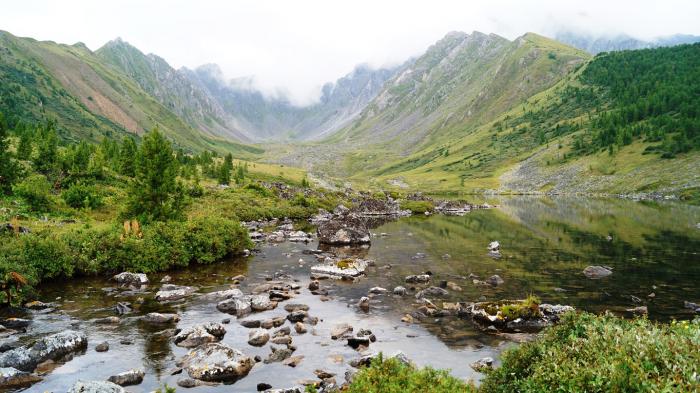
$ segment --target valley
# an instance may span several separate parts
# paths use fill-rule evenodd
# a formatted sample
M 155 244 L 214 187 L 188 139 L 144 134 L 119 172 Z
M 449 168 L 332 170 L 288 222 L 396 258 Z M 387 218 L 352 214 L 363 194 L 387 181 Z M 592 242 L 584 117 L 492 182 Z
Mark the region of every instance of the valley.
M 175 67 L 155 53 L 146 53 L 119 37 L 93 50 L 83 43 L 66 44 L 0 33 L 0 391 L 92 393 L 182 392 L 359 393 L 586 391 L 697 391 L 700 387 L 700 294 L 698 290 L 700 237 L 700 37 L 677 34 L 643 41 L 625 35 L 600 37 L 580 35 L 571 30 L 548 37 L 534 33 L 504 36 L 492 33 L 450 31 L 418 55 L 380 65 L 360 63 L 339 78 L 319 86 L 316 98 L 301 105 L 285 92 L 265 90 L 253 76 L 232 77 L 217 63 Z M 329 58 L 316 60 L 318 68 L 332 63 Z

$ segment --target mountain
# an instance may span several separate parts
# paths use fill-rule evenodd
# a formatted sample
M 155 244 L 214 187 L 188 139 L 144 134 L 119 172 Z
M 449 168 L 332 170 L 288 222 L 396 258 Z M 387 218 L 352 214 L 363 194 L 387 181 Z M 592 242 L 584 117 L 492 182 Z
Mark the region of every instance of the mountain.
M 633 50 L 694 43 L 700 41 L 700 36 L 677 34 L 669 36 L 661 37 L 649 41 L 637 39 L 627 35 L 623 34 L 608 36 L 596 36 L 589 34 L 576 33 L 569 31 L 562 31 L 555 34 L 555 39 L 559 41 L 593 54 L 604 52 L 626 50 Z
M 222 151 L 235 151 L 244 154 L 259 154 L 263 150 L 242 145 L 232 140 L 208 135 L 194 128 L 140 87 L 133 78 L 105 61 L 82 44 L 68 45 L 17 37 L 7 32 L 0 32 L 0 87 L 0 109 L 12 123 L 22 122 L 35 123 L 55 118 L 59 133 L 64 140 L 87 140 L 98 141 L 104 137 L 114 137 L 120 134 L 142 134 L 156 126 L 178 146 L 191 150 L 212 149 Z
M 208 93 L 220 103 L 225 112 L 237 120 L 243 129 L 256 140 L 313 140 L 332 133 L 350 122 L 383 87 L 384 82 L 394 75 L 401 67 L 373 69 L 365 65 L 358 66 L 352 72 L 333 83 L 323 85 L 322 94 L 318 103 L 304 107 L 297 107 L 284 98 L 272 98 L 264 96 L 261 92 L 252 87 L 252 81 L 245 78 L 226 80 L 218 65 L 209 64 L 187 72 L 188 78 L 195 84 L 204 86 Z
M 427 51 L 385 84 L 381 92 L 369 103 L 356 120 L 325 140 L 324 149 L 344 152 L 344 160 L 338 160 L 336 154 L 329 154 L 336 166 L 328 170 L 351 174 L 382 166 L 393 160 L 399 160 L 423 149 L 438 145 L 440 141 L 451 136 L 466 138 L 478 126 L 519 105 L 527 98 L 550 87 L 589 58 L 587 53 L 531 33 L 512 41 L 494 34 L 452 32 L 432 46 Z M 305 151 L 290 160 L 318 160 Z M 313 167 L 317 164 L 306 162 L 306 166 Z
M 251 137 L 241 131 L 233 118 L 225 112 L 216 99 L 210 96 L 206 90 L 191 81 L 188 77 L 188 70 L 175 70 L 165 60 L 154 54 L 146 55 L 120 38 L 109 42 L 94 53 L 105 62 L 112 65 L 130 77 L 144 90 L 190 125 L 211 135 L 219 136 L 241 141 L 249 141 Z
M 682 195 L 700 190 L 700 93 L 700 43 L 698 44 L 604 53 L 590 60 L 584 55 L 577 60 L 565 60 L 569 70 L 540 84 L 541 90 L 531 89 L 510 107 L 474 122 L 463 120 L 452 126 L 440 126 L 406 154 L 392 154 L 391 147 L 400 144 L 400 136 L 389 146 L 379 149 L 344 149 L 342 144 L 330 155 L 354 182 L 364 186 L 385 188 L 395 186 L 438 192 L 514 192 L 652 194 L 657 193 Z M 561 60 L 576 53 L 560 44 L 531 34 L 517 39 L 523 47 L 546 49 L 546 60 Z M 493 92 L 494 81 L 480 89 L 485 97 L 501 95 Z M 400 113 L 399 100 L 383 109 L 382 113 Z M 449 124 L 450 113 L 443 112 L 436 120 Z M 530 69 L 525 75 L 532 83 L 537 73 Z M 505 80 L 506 92 L 517 79 Z M 351 139 L 353 129 L 340 133 Z M 405 132 L 415 132 L 410 126 Z M 515 64 L 526 65 L 518 59 Z M 378 126 L 373 132 L 382 132 Z

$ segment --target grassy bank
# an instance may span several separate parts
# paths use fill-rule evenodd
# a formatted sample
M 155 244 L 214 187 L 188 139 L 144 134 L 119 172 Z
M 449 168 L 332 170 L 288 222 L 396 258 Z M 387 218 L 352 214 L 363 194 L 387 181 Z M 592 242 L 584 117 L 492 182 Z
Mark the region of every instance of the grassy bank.
M 535 392 L 692 392 L 700 390 L 700 319 L 660 324 L 643 318 L 630 320 L 608 315 L 598 316 L 586 313 L 578 314 L 572 313 L 565 316 L 560 324 L 545 331 L 539 339 L 503 352 L 501 366 L 489 372 L 478 388 L 450 376 L 446 372 L 429 369 L 419 369 L 402 364 L 394 359 L 376 359 L 371 367 L 361 370 L 351 384 L 349 392 L 479 392 L 490 393 Z

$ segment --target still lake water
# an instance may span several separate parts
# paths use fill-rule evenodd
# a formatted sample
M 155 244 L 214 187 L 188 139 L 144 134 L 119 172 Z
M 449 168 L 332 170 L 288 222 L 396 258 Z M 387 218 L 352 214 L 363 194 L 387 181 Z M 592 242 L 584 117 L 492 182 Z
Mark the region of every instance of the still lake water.
M 248 376 L 232 385 L 195 388 L 196 392 L 252 392 L 261 381 L 279 388 L 295 386 L 299 380 L 314 379 L 313 370 L 320 368 L 336 373 L 340 383 L 349 361 L 360 355 L 340 341 L 330 340 L 330 328 L 341 322 L 372 330 L 378 339 L 369 350 L 391 354 L 401 349 L 417 364 L 451 369 L 455 377 L 479 379 L 468 364 L 484 356 L 498 357 L 500 351 L 515 344 L 479 331 L 468 322 L 454 317 L 417 321 L 413 325 L 400 322 L 401 316 L 416 309 L 412 297 L 374 296 L 370 313 L 363 313 L 354 305 L 374 285 L 389 289 L 404 284 L 405 276 L 431 270 L 435 282 L 446 279 L 460 285 L 462 292 L 451 291 L 446 301 L 475 301 L 482 299 L 522 298 L 533 293 L 544 302 L 571 305 L 579 309 L 598 313 L 607 310 L 625 315 L 625 309 L 647 304 L 650 318 L 658 320 L 691 319 L 694 312 L 683 308 L 683 300 L 700 302 L 700 208 L 676 203 L 635 202 L 626 200 L 523 197 L 491 199 L 499 208 L 475 211 L 463 217 L 420 216 L 391 221 L 373 229 L 372 246 L 364 250 L 339 250 L 376 260 L 376 265 L 363 280 L 353 283 L 324 281 L 321 286 L 328 289 L 331 300 L 323 302 L 306 289 L 314 258 L 301 250 L 317 248 L 317 244 L 261 244 L 260 252 L 248 258 L 238 258 L 212 265 L 171 272 L 174 284 L 198 286 L 203 293 L 230 287 L 230 278 L 241 273 L 249 277 L 240 287 L 244 291 L 276 274 L 289 274 L 304 288 L 292 302 L 309 304 L 311 316 L 318 316 L 322 321 L 305 335 L 292 334 L 297 355 L 306 356 L 298 367 L 258 363 Z M 41 300 L 59 303 L 58 312 L 29 315 L 35 321 L 23 341 L 70 328 L 85 331 L 90 339 L 87 352 L 60 366 L 26 392 L 65 392 L 77 379 L 103 379 L 131 368 L 143 368 L 147 375 L 142 385 L 127 387 L 130 392 L 149 392 L 166 383 L 173 387 L 182 375 L 170 375 L 176 360 L 188 351 L 173 344 L 167 336 L 140 323 L 137 317 L 152 311 L 180 313 L 179 328 L 210 321 L 217 322 L 230 316 L 216 311 L 215 303 L 194 297 L 182 303 L 161 305 L 151 299 L 163 274 L 152 276 L 144 301 L 116 326 L 94 324 L 93 319 L 115 314 L 110 309 L 119 301 L 134 302 L 137 296 L 116 297 L 102 289 L 114 285 L 104 278 L 86 278 L 50 284 L 41 289 Z M 223 342 L 251 355 L 268 356 L 270 344 L 257 349 L 248 345 L 248 330 L 232 319 Z M 601 280 L 588 280 L 581 272 L 588 265 L 610 266 L 614 274 Z M 506 283 L 497 287 L 476 286 L 468 276 L 472 273 L 483 279 L 498 273 Z M 487 254 L 486 246 L 495 239 L 501 243 L 501 258 L 495 259 Z M 281 306 L 276 309 L 247 317 L 258 319 L 287 315 Z M 98 354 L 93 347 L 104 340 L 110 343 L 110 351 Z M 119 344 L 125 337 L 134 341 L 131 345 Z

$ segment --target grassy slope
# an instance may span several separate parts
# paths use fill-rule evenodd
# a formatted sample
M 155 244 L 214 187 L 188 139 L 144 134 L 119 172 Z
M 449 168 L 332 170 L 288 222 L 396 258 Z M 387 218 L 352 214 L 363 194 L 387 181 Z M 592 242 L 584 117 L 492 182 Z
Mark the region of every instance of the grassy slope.
M 700 186 L 700 152 L 683 153 L 673 160 L 663 159 L 657 154 L 642 154 L 651 143 L 638 140 L 611 155 L 606 151 L 575 157 L 570 156 L 573 136 L 590 131 L 587 114 L 597 112 L 592 105 L 564 100 L 562 95 L 567 86 L 580 86 L 579 78 L 582 67 L 547 89 L 525 100 L 522 104 L 479 126 L 469 129 L 453 128 L 444 132 L 444 137 L 435 139 L 433 143 L 407 157 L 380 168 L 361 173 L 354 178 L 358 183 L 387 187 L 387 180 L 400 179 L 412 188 L 442 192 L 466 193 L 493 190 L 504 192 L 553 192 L 566 193 L 577 192 L 592 193 L 671 192 Z M 580 124 L 582 128 L 561 136 L 552 136 L 539 141 L 525 114 L 545 110 L 549 115 L 544 126 L 553 129 L 556 125 L 565 126 Z M 605 110 L 604 104 L 599 110 Z
M 99 140 L 99 134 L 110 135 L 114 132 L 127 132 L 139 134 L 157 126 L 179 146 L 192 150 L 213 149 L 221 152 L 231 151 L 244 158 L 251 158 L 260 153 L 261 149 L 222 139 L 206 136 L 189 126 L 145 92 L 131 79 L 113 67 L 107 65 L 80 43 L 72 46 L 12 36 L 8 33 L 1 33 L 0 39 L 5 50 L 11 56 L 3 56 L 1 76 L 23 86 L 13 92 L 11 97 L 3 97 L 3 102 L 11 98 L 15 106 L 3 105 L 5 110 L 11 113 L 20 112 L 27 121 L 40 121 L 46 116 L 55 118 L 74 140 L 86 139 Z
M 362 172 L 352 180 L 362 182 L 368 172 L 383 187 L 388 179 L 403 178 L 413 187 L 434 190 L 453 190 L 461 184 L 461 178 L 465 177 L 465 187 L 469 189 L 495 188 L 498 184 L 491 173 L 485 173 L 485 169 L 491 172 L 502 170 L 503 163 L 517 162 L 523 150 L 505 148 L 500 144 L 492 144 L 489 125 L 506 116 L 515 116 L 527 109 L 522 103 L 528 98 L 556 85 L 561 77 L 574 69 L 589 56 L 582 52 L 546 38 L 533 34 L 527 34 L 508 45 L 498 59 L 489 65 L 469 72 L 492 73 L 491 77 L 476 84 L 473 79 L 458 78 L 465 84 L 459 87 L 459 93 L 449 97 L 437 111 L 432 130 L 410 155 L 401 158 L 395 153 L 388 155 L 394 160 L 371 160 L 378 154 L 379 149 L 366 152 L 353 152 L 346 157 L 346 164 L 351 173 Z M 479 100 L 465 100 L 465 92 L 474 95 Z M 384 151 L 392 151 L 388 145 Z

